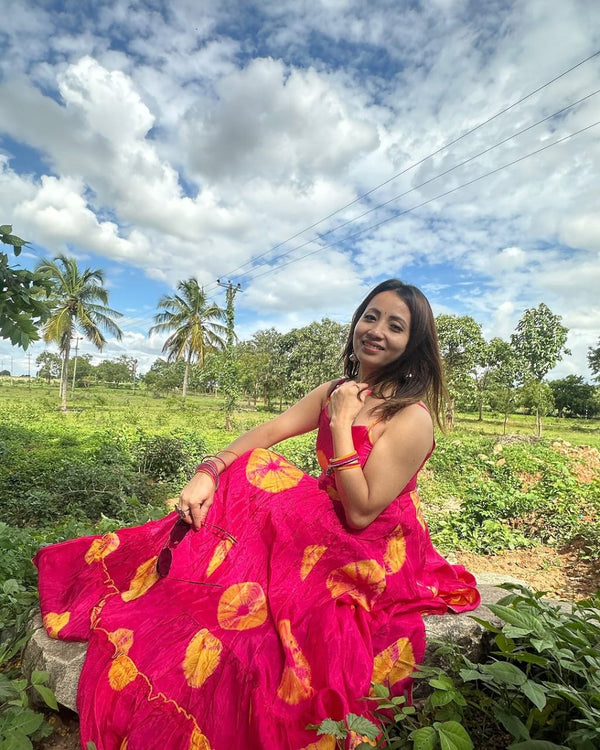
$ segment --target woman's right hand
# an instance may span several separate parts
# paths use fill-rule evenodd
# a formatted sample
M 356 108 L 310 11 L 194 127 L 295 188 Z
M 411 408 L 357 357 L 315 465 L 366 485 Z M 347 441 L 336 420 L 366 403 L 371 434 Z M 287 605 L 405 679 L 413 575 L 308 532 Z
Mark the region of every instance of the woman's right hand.
M 185 521 L 193 525 L 195 529 L 199 529 L 205 521 L 214 499 L 215 485 L 211 477 L 207 473 L 199 472 L 192 477 L 188 483 L 182 490 L 179 497 L 179 508 Z

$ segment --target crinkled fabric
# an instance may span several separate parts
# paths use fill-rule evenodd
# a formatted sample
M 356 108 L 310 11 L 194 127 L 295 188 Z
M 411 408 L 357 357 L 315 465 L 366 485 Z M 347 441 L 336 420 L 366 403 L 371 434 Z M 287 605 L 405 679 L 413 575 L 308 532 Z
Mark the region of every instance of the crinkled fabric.
M 368 715 L 369 705 L 363 699 L 373 682 L 389 684 L 395 693 L 410 693 L 411 673 L 423 657 L 425 646 L 423 614 L 474 609 L 480 601 L 473 577 L 460 566 L 451 566 L 435 551 L 420 510 L 416 478 L 366 530 L 348 529 L 332 478 L 325 473 L 315 480 L 272 451 L 257 449 L 239 458 L 223 475 L 205 526 L 189 532 L 172 550 L 172 565 L 166 577 L 159 578 L 155 563 L 177 520 L 175 512 L 158 521 L 96 537 L 81 538 L 43 548 L 35 556 L 44 624 L 51 637 L 90 642 L 78 689 L 78 706 L 82 747 L 92 740 L 99 750 L 334 750 L 333 738 L 319 737 L 306 727 L 328 717 L 341 720 L 347 712 Z M 326 467 L 332 444 L 327 415 L 323 411 L 316 451 L 322 466 Z M 372 447 L 367 427 L 354 427 L 354 441 L 363 465 Z

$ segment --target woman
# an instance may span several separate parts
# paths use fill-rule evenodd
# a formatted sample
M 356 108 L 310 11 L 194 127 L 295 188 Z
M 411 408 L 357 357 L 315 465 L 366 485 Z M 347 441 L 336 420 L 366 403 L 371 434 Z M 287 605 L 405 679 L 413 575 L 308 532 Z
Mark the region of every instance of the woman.
M 93 740 L 99 750 L 324 750 L 333 746 L 332 738 L 318 738 L 306 725 L 369 711 L 363 699 L 373 681 L 389 684 L 396 693 L 409 692 L 412 672 L 425 653 L 423 614 L 474 609 L 479 601 L 473 577 L 459 566 L 451 566 L 434 550 L 419 508 L 416 475 L 434 448 L 432 412 L 438 422 L 443 396 L 443 382 L 433 314 L 425 297 L 416 288 L 391 279 L 375 287 L 355 312 L 344 354 L 345 380 L 322 384 L 281 415 L 239 437 L 217 455 L 205 459 L 181 494 L 177 511 L 162 520 L 101 537 L 80 539 L 43 549 L 36 555 L 45 627 L 53 637 L 90 641 L 78 693 L 82 746 Z M 323 472 L 317 481 L 267 449 L 284 439 L 318 428 L 317 453 Z

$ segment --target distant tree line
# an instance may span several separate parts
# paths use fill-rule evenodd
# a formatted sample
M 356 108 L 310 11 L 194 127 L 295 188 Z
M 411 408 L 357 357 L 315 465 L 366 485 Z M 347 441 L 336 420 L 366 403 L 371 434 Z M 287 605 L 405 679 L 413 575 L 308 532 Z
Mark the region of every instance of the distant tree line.
M 37 358 L 38 378 L 59 379 L 61 408 L 66 411 L 69 388 L 101 382 L 117 388 L 128 382 L 134 389 L 138 383 L 158 393 L 181 391 L 184 400 L 189 389 L 212 394 L 226 389 L 232 407 L 231 394 L 238 394 L 254 407 L 260 402 L 271 409 L 281 409 L 323 381 L 337 377 L 341 371 L 340 358 L 348 328 L 326 318 L 283 334 L 272 328 L 256 332 L 249 341 L 236 341 L 232 306 L 226 310 L 209 301 L 195 277 L 179 282 L 175 294 L 161 297 L 149 334 L 168 334 L 162 347 L 167 359 L 157 359 L 142 378 L 137 371 L 137 360 L 126 355 L 93 366 L 91 354 L 77 355 L 78 342 L 84 338 L 101 351 L 106 341 L 105 332 L 120 340 L 123 334 L 116 321 L 122 314 L 110 308 L 101 269 L 80 269 L 75 259 L 62 255 L 40 262 L 33 273 L 9 266 L 7 253 L 0 253 L 0 336 L 23 348 L 39 338 L 58 347 L 58 353 L 46 351 Z M 574 375 L 548 383 L 547 375 L 569 351 L 566 347 L 568 331 L 559 318 L 543 303 L 525 311 L 508 341 L 496 337 L 486 342 L 480 325 L 471 316 L 439 315 L 436 320 L 448 389 L 447 420 L 451 427 L 456 409 L 476 411 L 481 420 L 485 409 L 504 415 L 505 427 L 509 414 L 521 408 L 536 414 L 537 432 L 541 435 L 543 415 L 555 412 L 562 416 L 593 417 L 600 413 L 599 388 Z M 17 257 L 26 242 L 13 234 L 11 225 L 1 225 L 0 239 Z M 588 362 L 595 382 L 600 382 L 600 340 L 588 349 Z

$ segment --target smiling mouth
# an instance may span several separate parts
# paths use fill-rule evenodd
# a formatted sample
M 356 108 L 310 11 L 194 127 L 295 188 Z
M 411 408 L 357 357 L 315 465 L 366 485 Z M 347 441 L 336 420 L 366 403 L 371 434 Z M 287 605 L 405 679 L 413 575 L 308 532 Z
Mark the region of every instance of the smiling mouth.
M 363 341 L 363 348 L 366 349 L 374 351 L 383 351 L 383 347 L 373 342 L 367 341 Z

